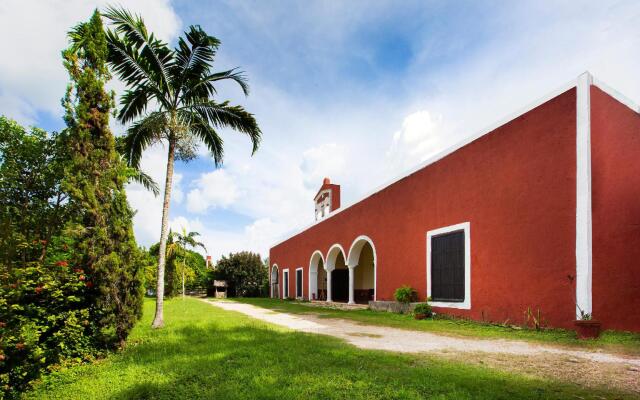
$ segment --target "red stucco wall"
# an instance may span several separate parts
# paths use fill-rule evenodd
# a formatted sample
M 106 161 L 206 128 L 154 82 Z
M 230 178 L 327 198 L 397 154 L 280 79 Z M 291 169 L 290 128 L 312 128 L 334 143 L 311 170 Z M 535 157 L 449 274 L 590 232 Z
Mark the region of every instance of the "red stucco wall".
M 501 322 L 522 323 L 526 308 L 539 309 L 547 324 L 571 328 L 574 317 L 574 286 L 568 276 L 575 276 L 575 240 L 576 90 L 571 89 L 440 160 L 399 181 L 364 200 L 272 248 L 270 254 L 271 263 L 290 270 L 290 294 L 295 290 L 294 269 L 304 266 L 304 297 L 308 296 L 308 272 L 310 257 L 315 250 L 320 250 L 325 257 L 331 245 L 339 242 L 347 253 L 353 241 L 358 235 L 367 235 L 374 241 L 377 259 L 377 300 L 392 299 L 394 289 L 407 283 L 418 290 L 423 300 L 426 295 L 426 234 L 429 230 L 469 221 L 471 235 L 471 310 L 441 310 L 448 313 Z
M 592 160 L 592 193 L 593 285 L 593 317 L 603 322 L 603 328 L 640 331 L 640 115 L 617 101 L 593 85 L 591 90 Z

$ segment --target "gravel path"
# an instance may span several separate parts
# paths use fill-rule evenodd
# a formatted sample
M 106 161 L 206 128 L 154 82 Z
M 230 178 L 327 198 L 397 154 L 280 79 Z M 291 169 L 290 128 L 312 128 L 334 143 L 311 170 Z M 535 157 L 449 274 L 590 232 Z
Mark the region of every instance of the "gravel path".
M 421 352 L 454 352 L 503 354 L 523 356 L 554 355 L 597 362 L 623 364 L 633 369 L 640 369 L 640 358 L 629 358 L 607 353 L 564 349 L 540 344 L 533 344 L 528 342 L 500 339 L 471 339 L 451 337 L 418 331 L 412 331 L 388 327 L 364 325 L 341 319 L 333 319 L 321 318 L 311 315 L 294 315 L 286 313 L 278 312 L 247 304 L 233 302 L 207 301 L 211 305 L 231 311 L 239 312 L 254 318 L 302 332 L 328 335 L 340 338 L 360 348 L 414 353 Z

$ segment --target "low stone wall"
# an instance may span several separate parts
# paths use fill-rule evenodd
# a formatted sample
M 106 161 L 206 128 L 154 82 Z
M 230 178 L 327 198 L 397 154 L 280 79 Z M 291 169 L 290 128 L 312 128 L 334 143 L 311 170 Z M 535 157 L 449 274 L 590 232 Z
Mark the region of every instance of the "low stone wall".
M 419 304 L 418 302 L 410 303 L 407 305 L 394 301 L 369 301 L 369 309 L 377 311 L 384 311 L 398 313 L 403 313 L 412 312 L 416 305 Z

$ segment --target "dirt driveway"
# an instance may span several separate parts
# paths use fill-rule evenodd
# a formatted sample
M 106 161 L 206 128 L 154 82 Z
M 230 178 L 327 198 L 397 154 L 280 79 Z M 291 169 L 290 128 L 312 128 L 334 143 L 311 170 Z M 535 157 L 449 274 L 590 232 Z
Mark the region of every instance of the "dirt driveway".
M 407 353 L 431 353 L 442 357 L 535 376 L 571 381 L 586 386 L 606 386 L 640 394 L 640 358 L 628 358 L 608 353 L 573 350 L 521 341 L 494 339 L 457 338 L 424 332 L 377 326 L 359 324 L 348 320 L 320 318 L 313 315 L 294 315 L 270 310 L 242 303 L 203 300 L 212 305 L 226 310 L 239 312 L 254 318 L 298 331 L 332 336 L 340 338 L 360 348 L 383 350 Z

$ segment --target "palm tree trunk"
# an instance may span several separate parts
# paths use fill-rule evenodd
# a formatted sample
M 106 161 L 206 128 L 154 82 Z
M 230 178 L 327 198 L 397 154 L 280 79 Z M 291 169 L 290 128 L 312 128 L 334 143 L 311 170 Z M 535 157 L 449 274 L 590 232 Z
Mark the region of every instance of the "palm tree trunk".
M 170 140 L 169 147 L 164 194 L 163 211 L 162 217 L 158 267 L 157 274 L 156 305 L 156 310 L 154 320 L 152 324 L 152 328 L 161 328 L 164 326 L 163 311 L 164 289 L 164 281 L 166 257 L 166 246 L 168 238 L 168 228 L 169 210 L 171 194 L 174 164 L 175 152 L 175 143 Z

